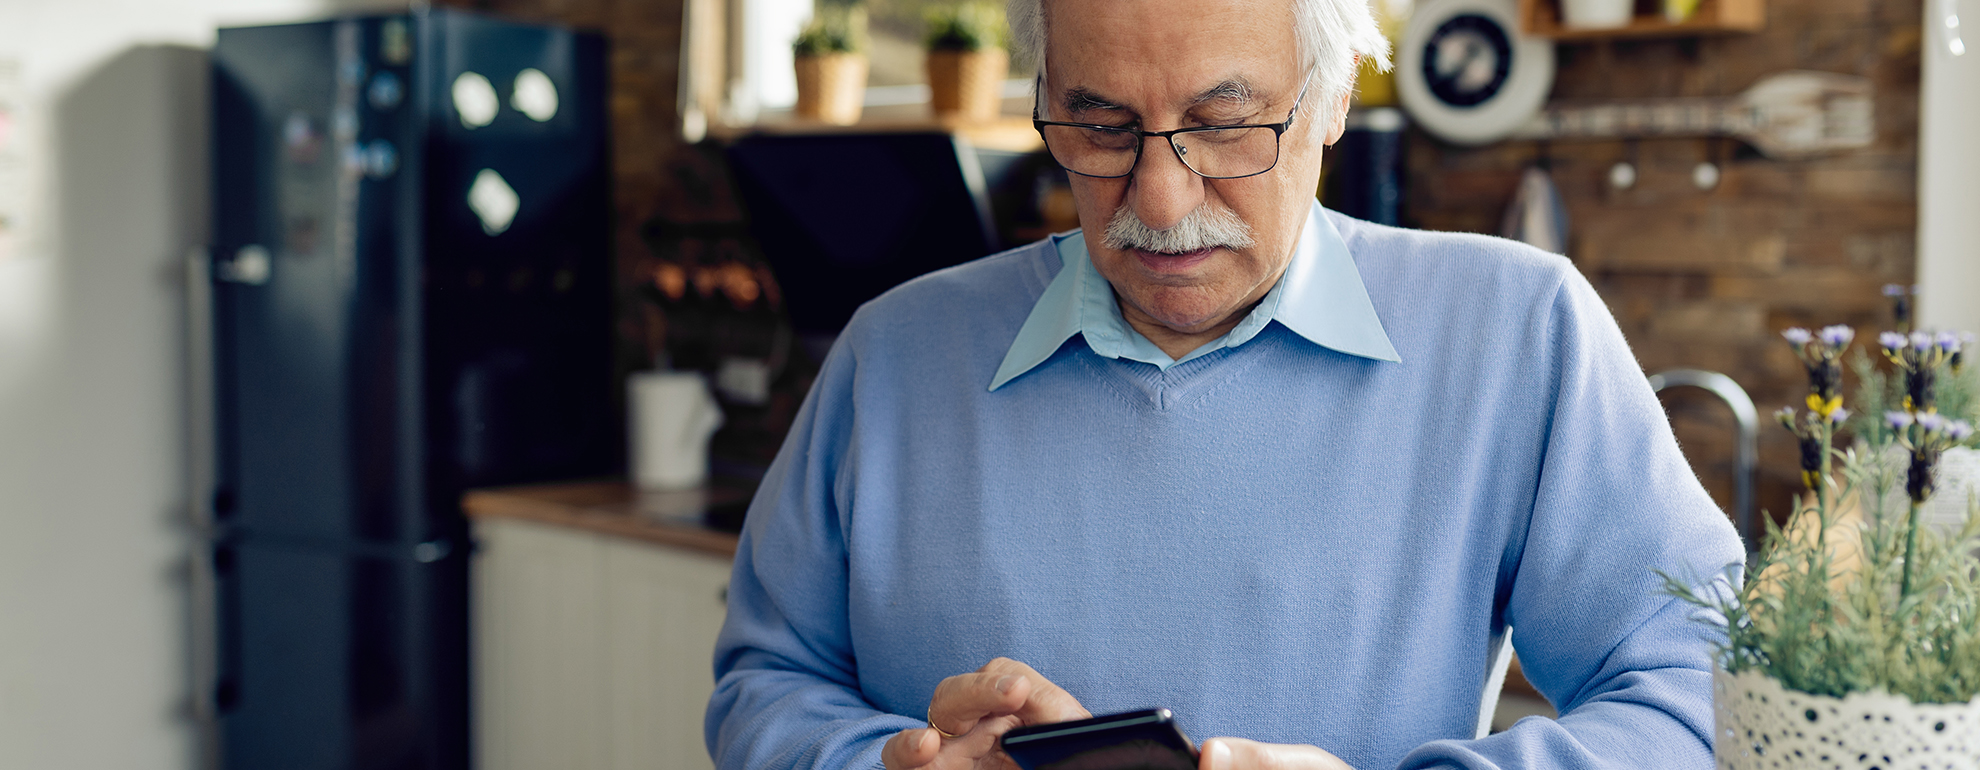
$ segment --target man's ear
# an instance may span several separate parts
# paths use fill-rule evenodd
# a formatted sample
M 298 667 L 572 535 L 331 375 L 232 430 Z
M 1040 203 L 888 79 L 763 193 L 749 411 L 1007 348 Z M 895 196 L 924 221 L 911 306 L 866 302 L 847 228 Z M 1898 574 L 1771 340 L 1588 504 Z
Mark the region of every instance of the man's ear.
M 1345 119 L 1355 91 L 1353 82 L 1339 94 L 1337 103 L 1333 105 L 1332 118 L 1326 126 L 1323 144 L 1330 147 L 1339 141 L 1345 130 Z M 1361 55 L 1355 54 L 1354 71 L 1357 82 L 1360 70 Z

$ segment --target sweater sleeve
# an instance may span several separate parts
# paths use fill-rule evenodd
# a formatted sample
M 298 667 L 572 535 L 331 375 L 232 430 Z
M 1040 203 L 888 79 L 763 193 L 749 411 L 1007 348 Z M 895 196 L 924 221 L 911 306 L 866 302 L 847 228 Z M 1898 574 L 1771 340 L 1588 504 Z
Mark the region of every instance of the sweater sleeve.
M 882 712 L 866 701 L 859 684 L 847 619 L 848 560 L 844 536 L 848 498 L 840 479 L 845 468 L 853 416 L 854 356 L 844 337 L 832 351 L 749 509 L 728 592 L 728 615 L 714 651 L 715 687 L 705 719 L 705 739 L 719 770 L 781 770 L 789 768 L 876 768 L 886 739 L 900 730 L 925 726 L 921 720 Z
M 1711 658 L 1715 633 L 1697 609 L 1664 593 L 1657 570 L 1724 592 L 1737 577 L 1744 552 L 1729 522 L 1701 486 L 1679 450 L 1664 413 L 1605 305 L 1579 273 L 1568 267 L 1544 323 L 1529 340 L 1552 349 L 1553 405 L 1534 502 L 1523 539 L 1507 548 L 1509 584 L 1501 586 L 1506 618 L 1526 676 L 1560 711 L 1559 719 L 1528 717 L 1509 730 L 1477 740 L 1445 740 L 1423 745 L 1403 758 L 1403 768 L 1712 768 Z

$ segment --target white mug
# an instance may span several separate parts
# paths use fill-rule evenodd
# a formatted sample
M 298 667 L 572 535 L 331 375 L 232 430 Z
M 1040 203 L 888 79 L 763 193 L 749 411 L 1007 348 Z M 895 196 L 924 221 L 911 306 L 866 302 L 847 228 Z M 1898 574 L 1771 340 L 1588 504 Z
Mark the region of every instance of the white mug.
M 628 401 L 631 475 L 637 487 L 648 490 L 680 489 L 697 487 L 705 483 L 708 475 L 708 439 L 723 423 L 722 413 L 701 375 L 681 372 L 635 372 L 628 379 Z

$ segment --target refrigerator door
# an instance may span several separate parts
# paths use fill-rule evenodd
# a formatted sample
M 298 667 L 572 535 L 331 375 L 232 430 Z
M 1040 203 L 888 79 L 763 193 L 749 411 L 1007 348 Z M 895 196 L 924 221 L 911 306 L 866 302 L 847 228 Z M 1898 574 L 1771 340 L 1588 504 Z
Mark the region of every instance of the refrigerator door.
M 247 541 L 214 549 L 223 630 L 216 701 L 222 713 L 222 755 L 224 767 L 340 770 L 466 768 L 466 711 L 460 695 L 468 689 L 461 648 L 442 629 L 466 624 L 465 607 L 456 597 L 465 593 L 464 554 L 428 563 L 392 548 L 334 548 Z
M 368 97 L 381 82 L 404 81 L 408 70 L 378 61 L 379 39 L 388 26 L 405 27 L 405 18 L 221 30 L 214 54 L 216 205 L 215 317 L 220 458 L 215 520 L 234 533 L 325 541 L 417 542 L 429 538 L 418 496 L 417 451 L 420 439 L 416 413 L 404 408 L 407 394 L 419 393 L 416 345 L 408 345 L 405 264 L 397 220 L 405 174 L 400 173 L 410 125 L 403 106 Z

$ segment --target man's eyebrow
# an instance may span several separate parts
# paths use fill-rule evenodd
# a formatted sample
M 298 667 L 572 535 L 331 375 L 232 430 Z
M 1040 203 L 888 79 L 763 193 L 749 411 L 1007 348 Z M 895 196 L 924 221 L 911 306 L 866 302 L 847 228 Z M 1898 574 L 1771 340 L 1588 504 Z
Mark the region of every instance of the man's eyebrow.
M 1256 92 L 1248 80 L 1240 77 L 1225 80 L 1198 93 L 1191 101 L 1191 106 L 1198 106 L 1212 102 L 1223 101 L 1237 103 L 1248 103 L 1254 100 Z
M 1064 93 L 1062 104 L 1067 112 L 1076 114 L 1080 112 L 1122 110 L 1122 106 L 1082 87 L 1074 87 Z

